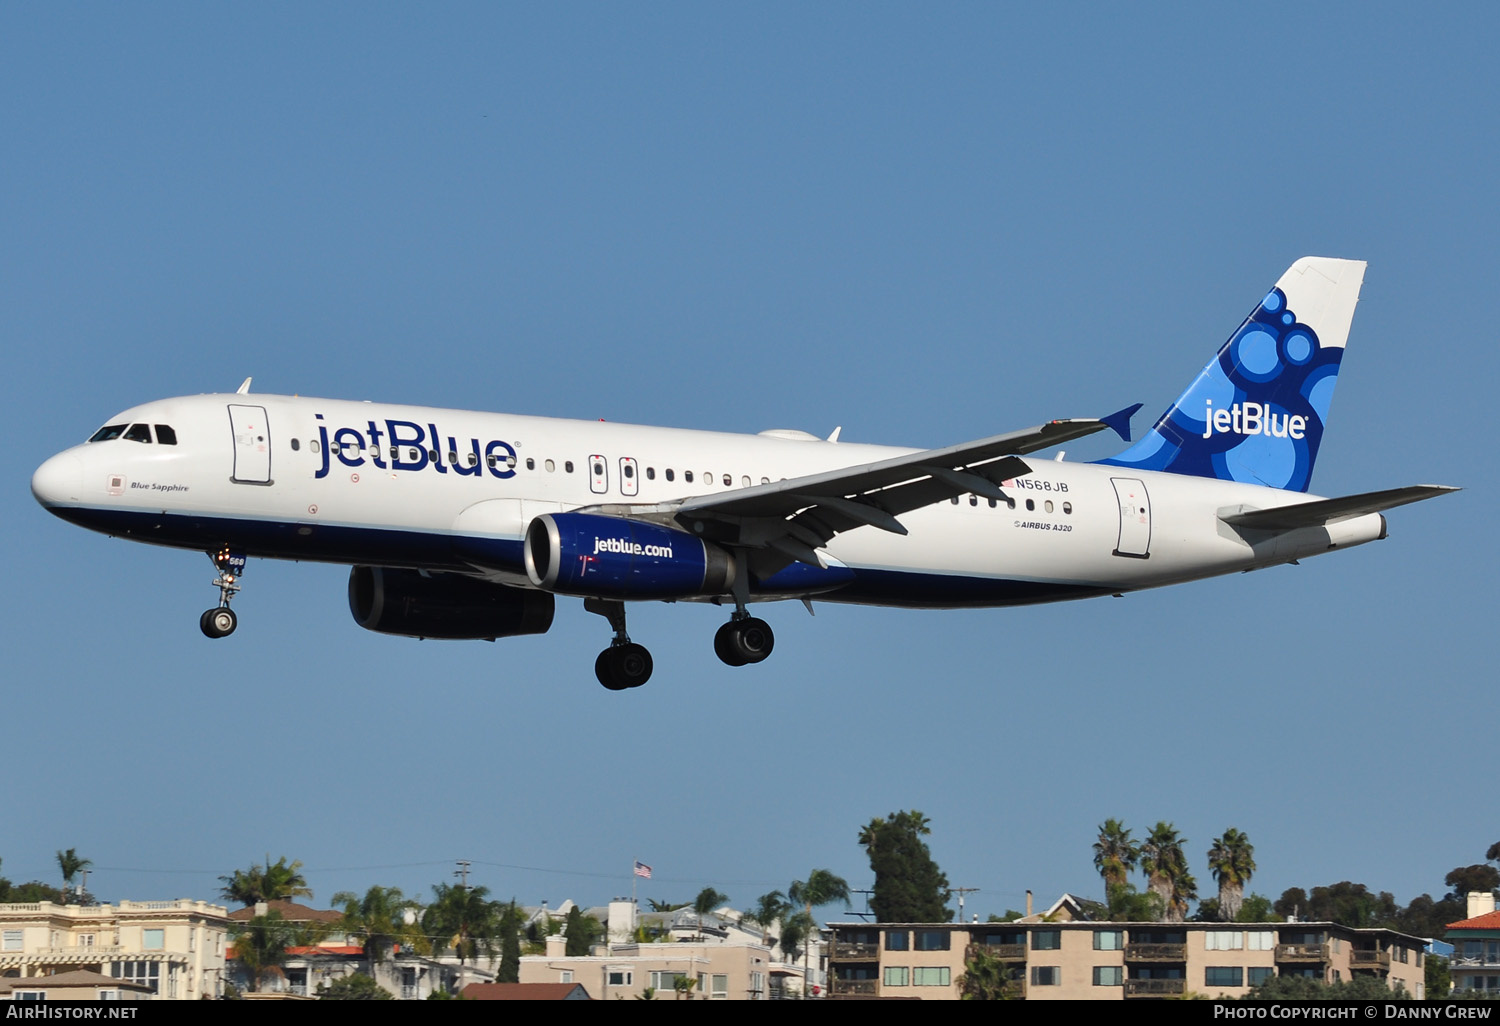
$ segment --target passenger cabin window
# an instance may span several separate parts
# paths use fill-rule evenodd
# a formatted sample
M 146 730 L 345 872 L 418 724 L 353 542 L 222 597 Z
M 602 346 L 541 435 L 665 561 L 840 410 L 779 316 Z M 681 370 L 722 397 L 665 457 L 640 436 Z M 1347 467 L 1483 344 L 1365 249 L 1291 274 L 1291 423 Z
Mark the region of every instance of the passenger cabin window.
M 300 450 L 300 440 L 293 436 L 290 440 L 290 447 L 294 452 Z
M 126 440 L 145 443 L 151 443 L 151 438 L 149 426 L 145 424 L 133 424 L 125 432 L 123 436 Z
M 127 426 L 123 424 L 108 425 L 101 428 L 87 441 L 92 442 L 98 442 L 112 440 L 120 437 L 124 432 Z
M 528 457 L 526 461 L 526 466 L 527 470 L 535 470 L 535 462 L 534 458 Z
M 574 469 L 573 461 L 565 461 L 564 465 L 564 469 L 566 473 L 573 473 Z
M 647 480 L 655 480 L 656 473 L 654 467 L 646 467 L 646 474 Z
M 728 474 L 723 474 L 723 482 L 724 486 L 728 487 L 732 486 L 733 480 L 732 475 Z
M 693 479 L 693 472 L 690 470 L 684 470 L 684 480 L 688 483 L 692 483 Z
M 160 424 L 156 424 L 154 427 L 158 444 L 167 445 L 177 445 L 177 439 L 175 431 L 171 426 Z

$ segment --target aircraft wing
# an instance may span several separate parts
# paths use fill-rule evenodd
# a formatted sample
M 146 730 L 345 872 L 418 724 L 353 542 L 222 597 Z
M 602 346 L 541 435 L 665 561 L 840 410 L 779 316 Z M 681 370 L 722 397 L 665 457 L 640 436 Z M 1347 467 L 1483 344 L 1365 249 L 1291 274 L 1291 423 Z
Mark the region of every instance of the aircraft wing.
M 1140 407 L 1136 405 L 1104 418 L 1055 420 L 1035 427 L 938 449 L 920 451 L 886 460 L 650 507 L 606 505 L 601 510 L 673 521 L 699 535 L 719 542 L 770 551 L 753 560 L 755 572 L 763 577 L 794 561 L 826 566 L 818 550 L 838 534 L 867 525 L 904 536 L 908 531 L 897 519 L 901 514 L 966 493 L 1004 500 L 999 483 L 1031 472 L 1022 455 L 1111 427 L 1128 440 L 1129 417 Z
M 1341 520 L 1377 512 L 1459 490 L 1453 486 L 1419 485 L 1328 499 L 1318 500 L 1269 509 L 1220 513 L 1220 519 L 1231 527 L 1257 530 L 1280 531 L 1312 526 L 1321 526 Z

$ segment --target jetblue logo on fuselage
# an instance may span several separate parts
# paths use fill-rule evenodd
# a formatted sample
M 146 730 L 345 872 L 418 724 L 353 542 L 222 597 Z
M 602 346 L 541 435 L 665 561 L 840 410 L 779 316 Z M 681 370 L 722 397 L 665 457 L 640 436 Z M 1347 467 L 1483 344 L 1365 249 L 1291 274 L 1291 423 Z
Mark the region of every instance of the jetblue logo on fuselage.
M 1207 439 L 1216 434 L 1231 433 L 1244 436 L 1260 434 L 1279 438 L 1304 439 L 1308 419 L 1301 415 L 1276 414 L 1269 405 L 1250 401 L 1214 411 L 1211 400 L 1207 400 L 1205 408 L 1205 430 L 1202 437 Z
M 320 479 L 328 476 L 333 458 L 349 468 L 363 467 L 367 462 L 380 469 L 419 471 L 431 466 L 439 474 L 453 473 L 462 476 L 482 476 L 486 471 L 495 478 L 508 479 L 515 475 L 516 451 L 509 443 L 499 440 L 482 442 L 478 438 L 465 439 L 462 446 L 454 436 L 441 436 L 435 424 L 422 425 L 402 420 L 387 419 L 382 422 L 384 430 L 374 421 L 368 421 L 364 429 L 348 427 L 330 428 L 322 423 L 318 427 L 323 461 L 314 476 Z M 323 415 L 316 414 L 316 420 L 323 421 Z

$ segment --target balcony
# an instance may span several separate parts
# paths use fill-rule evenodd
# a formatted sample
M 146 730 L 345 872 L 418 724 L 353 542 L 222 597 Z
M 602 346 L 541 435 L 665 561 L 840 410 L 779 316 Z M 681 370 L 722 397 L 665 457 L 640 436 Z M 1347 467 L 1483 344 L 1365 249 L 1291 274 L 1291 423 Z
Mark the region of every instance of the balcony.
M 1325 944 L 1278 944 L 1275 949 L 1275 961 L 1280 962 L 1313 962 L 1326 963 L 1329 959 L 1329 946 Z
M 836 998 L 841 997 L 878 997 L 878 980 L 840 980 L 836 979 L 832 981 L 831 996 Z
M 1350 951 L 1350 970 L 1366 970 L 1389 971 L 1392 959 L 1389 951 L 1355 948 Z
M 974 958 L 979 954 L 985 954 L 1000 961 L 1025 961 L 1027 949 L 1025 944 L 971 944 L 966 947 L 965 954 L 966 960 Z
M 1171 963 L 1185 962 L 1187 945 L 1183 943 L 1127 943 L 1125 950 L 1125 962 Z
M 1137 997 L 1176 997 L 1184 995 L 1186 991 L 1186 979 L 1127 979 L 1125 983 L 1124 996 L 1128 998 Z
M 879 943 L 860 943 L 840 940 L 836 937 L 830 946 L 828 958 L 832 961 L 878 961 Z

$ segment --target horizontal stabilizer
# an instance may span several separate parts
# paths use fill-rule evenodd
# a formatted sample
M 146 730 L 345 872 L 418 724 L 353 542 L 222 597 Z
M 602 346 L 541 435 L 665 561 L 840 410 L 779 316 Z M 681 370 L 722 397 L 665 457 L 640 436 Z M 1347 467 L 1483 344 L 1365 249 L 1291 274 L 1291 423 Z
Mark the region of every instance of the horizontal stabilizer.
M 1459 490 L 1452 486 L 1418 485 L 1259 510 L 1221 513 L 1220 519 L 1234 528 L 1274 531 L 1280 531 L 1312 526 L 1322 526 L 1337 521 L 1377 512 Z

